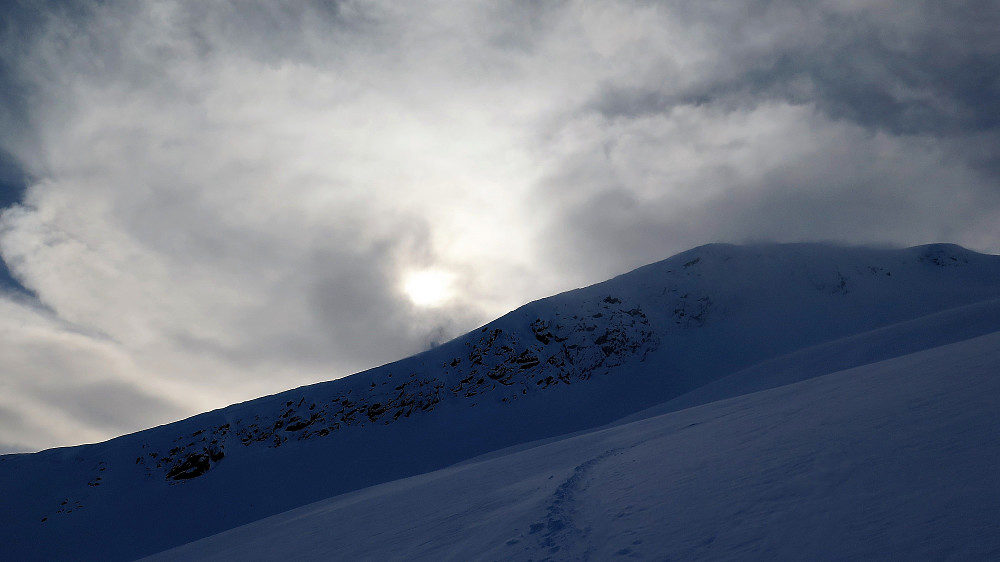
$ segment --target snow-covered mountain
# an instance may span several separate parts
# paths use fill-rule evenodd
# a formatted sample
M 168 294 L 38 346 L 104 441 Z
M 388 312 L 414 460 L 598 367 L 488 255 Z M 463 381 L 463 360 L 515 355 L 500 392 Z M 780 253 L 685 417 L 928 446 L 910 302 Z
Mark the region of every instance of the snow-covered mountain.
M 807 439 L 809 422 L 779 412 L 817 401 L 814 378 L 865 365 L 884 365 L 941 346 L 974 340 L 989 364 L 1000 327 L 1000 259 L 945 244 L 894 250 L 799 244 L 746 246 L 708 245 L 596 285 L 537 301 L 431 351 L 343 379 L 296 389 L 98 444 L 0 457 L 0 534 L 4 558 L 126 559 L 152 554 L 271 516 L 275 517 L 224 536 L 268 536 L 259 525 L 295 526 L 294 508 L 324 500 L 326 519 L 306 518 L 304 525 L 338 525 L 351 530 L 352 505 L 373 517 L 371 493 L 383 498 L 387 488 L 430 500 L 428 489 L 442 493 L 451 507 L 491 501 L 490 489 L 509 489 L 512 514 L 553 490 L 532 485 L 545 472 L 531 455 L 608 439 L 648 443 L 625 449 L 639 455 L 592 453 L 588 445 L 558 458 L 582 463 L 563 482 L 566 496 L 595 465 L 618 468 L 608 474 L 623 490 L 631 479 L 641 489 L 660 486 L 656 456 L 707 454 L 698 470 L 713 470 L 712 463 L 747 462 L 748 448 L 730 456 L 693 437 L 676 444 L 677 420 L 760 407 L 756 414 L 720 416 L 733 421 L 685 433 L 713 440 L 786 419 Z M 557 556 L 605 558 L 603 547 L 577 551 L 570 533 L 533 531 L 533 523 L 501 541 L 522 547 L 496 551 L 490 544 L 507 530 L 487 531 L 472 543 L 486 557 L 525 557 Z M 856 374 L 828 376 L 848 401 L 853 391 L 889 395 L 899 380 L 866 390 Z M 597 518 L 584 528 L 575 523 L 581 545 L 618 528 Z M 471 474 L 468 468 L 444 468 L 489 453 L 490 459 L 462 465 L 503 472 L 450 483 L 451 475 Z M 742 491 L 747 499 L 784 479 L 779 470 Z M 421 512 L 402 501 L 385 521 L 409 521 Z M 645 556 L 668 551 L 645 542 L 614 551 Z M 429 558 L 445 553 L 465 558 L 465 551 L 439 544 L 421 551 Z M 779 468 L 803 451 L 769 451 Z M 924 387 L 955 382 L 936 371 L 925 376 Z M 661 474 L 684 481 L 683 462 Z M 766 390 L 766 408 L 746 394 Z M 468 496 L 471 483 L 489 488 Z M 557 516 L 569 501 L 552 504 Z M 644 516 L 646 524 L 671 524 Z M 637 464 L 627 472 L 624 457 Z M 865 421 L 849 426 L 863 432 Z M 521 472 L 510 466 L 527 463 Z
M 1000 386 L 1000 334 L 996 333 L 764 391 L 614 426 L 333 497 L 209 537 L 151 557 L 155 561 L 208 560 L 617 560 L 996 560 L 1000 549 L 1000 490 L 995 469 L 1000 463 L 1000 417 L 996 409 Z

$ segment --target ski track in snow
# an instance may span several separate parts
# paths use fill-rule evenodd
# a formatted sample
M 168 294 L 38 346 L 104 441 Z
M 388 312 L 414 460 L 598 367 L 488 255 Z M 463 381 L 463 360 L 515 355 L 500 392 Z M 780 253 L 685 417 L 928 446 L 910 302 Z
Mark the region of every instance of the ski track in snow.
M 568 552 L 575 552 L 579 560 L 588 560 L 593 552 L 589 539 L 590 528 L 587 524 L 582 528 L 577 525 L 577 494 L 585 485 L 594 467 L 609 457 L 623 453 L 621 448 L 610 450 L 574 467 L 573 474 L 559 485 L 549 501 L 544 518 L 529 526 L 529 535 L 541 534 L 534 547 L 539 552 L 557 556 L 563 550 L 563 557 Z M 542 560 L 553 560 L 548 557 Z

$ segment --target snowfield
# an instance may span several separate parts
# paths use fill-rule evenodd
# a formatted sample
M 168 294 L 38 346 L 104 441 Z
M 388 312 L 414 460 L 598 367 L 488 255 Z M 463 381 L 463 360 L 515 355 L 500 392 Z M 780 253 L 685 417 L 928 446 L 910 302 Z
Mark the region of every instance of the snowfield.
M 0 457 L 0 558 L 14 560 L 343 559 L 767 559 L 995 559 L 1000 557 L 998 447 L 1000 407 L 1000 258 L 945 244 L 897 250 L 793 244 L 700 247 L 599 284 L 537 301 L 430 351 L 339 380 L 298 388 L 97 444 Z

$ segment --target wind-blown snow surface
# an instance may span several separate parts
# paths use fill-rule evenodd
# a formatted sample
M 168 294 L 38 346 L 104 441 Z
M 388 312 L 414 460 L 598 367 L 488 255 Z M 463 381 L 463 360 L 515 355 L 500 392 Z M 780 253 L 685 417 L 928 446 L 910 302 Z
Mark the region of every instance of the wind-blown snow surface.
M 709 246 L 695 249 L 597 285 L 534 302 L 460 338 L 425 353 L 354 376 L 244 403 L 100 444 L 0 457 L 0 542 L 4 558 L 126 559 L 151 554 L 320 500 L 368 502 L 366 494 L 397 490 L 424 494 L 407 479 L 359 492 L 362 488 L 433 471 L 502 448 L 594 428 L 631 415 L 635 419 L 703 405 L 656 420 L 674 419 L 752 399 L 719 401 L 864 365 L 1000 331 L 1000 259 L 944 244 L 891 251 L 811 245 Z M 598 549 L 612 542 L 617 523 L 607 518 L 591 525 L 574 523 L 566 533 L 518 527 L 542 495 L 601 477 L 641 489 L 671 505 L 677 499 L 663 494 L 702 475 L 720 474 L 743 457 L 709 442 L 685 441 L 706 428 L 685 431 L 662 430 L 664 437 L 605 458 L 587 448 L 559 458 L 581 468 L 581 476 L 519 472 L 497 457 L 495 469 L 512 473 L 474 484 L 507 491 L 499 502 L 516 527 L 498 530 L 448 518 L 448 526 L 482 534 L 478 538 L 455 537 L 408 552 L 392 551 L 401 557 L 471 544 L 485 552 L 490 539 L 519 541 L 495 556 L 545 557 L 547 549 L 560 545 L 560 557 L 578 557 L 573 537 Z M 776 494 L 771 515 L 754 520 L 771 543 L 803 544 L 780 529 L 798 496 L 765 489 L 784 479 L 807 488 L 821 460 L 837 460 L 819 453 L 814 465 L 784 466 L 781 454 L 798 455 L 802 448 L 767 440 L 774 461 L 768 478 L 727 483 L 730 495 Z M 881 506 L 901 505 L 947 519 L 937 508 L 948 492 L 930 490 L 911 466 L 909 503 L 873 492 Z M 736 527 L 751 517 L 719 510 L 718 491 L 692 484 L 689 503 L 703 493 L 705 508 L 690 507 L 711 526 Z M 893 523 L 866 517 L 849 524 L 831 514 L 840 527 L 825 530 L 820 522 L 813 534 L 859 537 Z M 976 396 L 996 411 L 996 393 L 949 371 L 951 397 Z M 742 435 L 775 413 L 762 410 L 720 418 L 733 424 L 708 435 Z M 422 521 L 401 510 L 375 527 L 407 536 L 406 528 L 422 528 Z M 642 520 L 665 528 L 680 525 L 671 507 L 652 502 Z M 962 428 L 970 439 L 995 435 L 993 418 L 978 417 Z M 796 418 L 797 439 L 820 447 L 824 433 Z M 953 459 L 944 435 L 932 434 L 925 454 Z M 828 432 L 877 432 L 877 425 L 850 425 L 830 417 Z M 814 380 L 755 396 L 786 396 L 792 411 L 816 409 L 793 402 L 811 397 L 781 393 Z M 669 473 L 661 458 L 678 438 L 688 444 Z M 874 446 L 883 464 L 908 463 L 904 451 Z M 643 557 L 672 550 L 644 539 Z M 551 444 L 571 449 L 594 436 Z M 839 391 L 866 401 L 867 388 Z M 461 507 L 461 487 L 443 495 Z M 840 495 L 836 483 L 825 482 L 828 498 Z M 838 449 L 849 464 L 855 460 L 846 444 Z M 569 503 L 554 502 L 553 521 Z M 972 507 L 960 493 L 948 501 Z M 952 414 L 960 418 L 972 411 L 961 405 Z M 873 548 L 893 549 L 894 542 L 879 541 Z M 981 492 L 994 495 L 997 485 L 991 482 Z M 701 451 L 701 464 L 684 464 Z M 969 456 L 970 472 L 983 466 Z M 534 486 L 542 475 L 551 489 Z M 858 454 L 861 465 L 878 461 Z M 785 431 L 759 429 L 778 438 Z M 939 475 L 932 463 L 925 475 Z

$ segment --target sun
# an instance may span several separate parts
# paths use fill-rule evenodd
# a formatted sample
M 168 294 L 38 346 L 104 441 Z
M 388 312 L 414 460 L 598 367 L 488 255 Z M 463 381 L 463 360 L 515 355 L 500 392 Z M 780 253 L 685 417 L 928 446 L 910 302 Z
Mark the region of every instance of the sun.
M 425 269 L 407 274 L 404 279 L 403 290 L 414 305 L 422 307 L 432 307 L 439 306 L 448 300 L 451 295 L 452 275 L 436 269 Z

